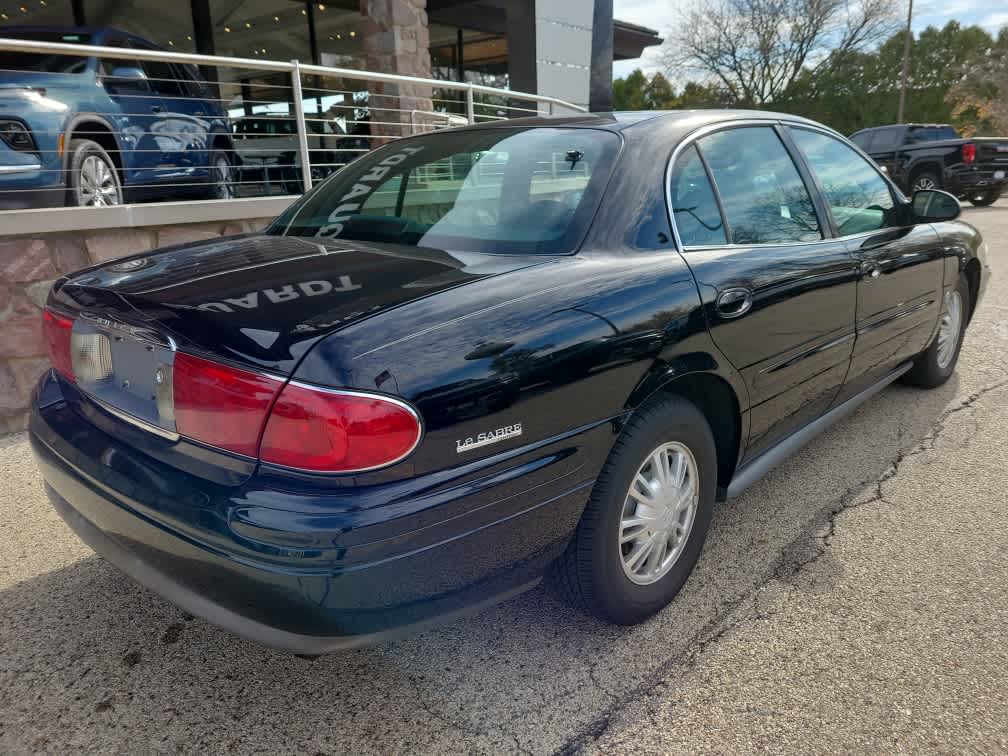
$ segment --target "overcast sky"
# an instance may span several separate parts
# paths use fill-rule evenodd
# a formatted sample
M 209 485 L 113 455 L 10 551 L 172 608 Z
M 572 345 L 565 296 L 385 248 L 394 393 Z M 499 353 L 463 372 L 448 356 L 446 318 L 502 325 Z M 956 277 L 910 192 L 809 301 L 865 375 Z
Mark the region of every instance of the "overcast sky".
M 956 19 L 965 25 L 978 24 L 993 32 L 1008 24 L 1008 9 L 1002 0 L 915 0 L 913 28 L 916 32 L 930 25 L 942 26 L 949 20 Z M 676 21 L 676 8 L 680 5 L 679 0 L 614 0 L 614 15 L 617 19 L 657 29 L 663 37 Z M 624 76 L 639 66 L 648 71 L 656 70 L 656 48 L 649 48 L 641 59 L 634 61 L 618 61 L 614 63 L 614 77 Z M 902 7 L 905 15 L 906 0 L 896 0 Z

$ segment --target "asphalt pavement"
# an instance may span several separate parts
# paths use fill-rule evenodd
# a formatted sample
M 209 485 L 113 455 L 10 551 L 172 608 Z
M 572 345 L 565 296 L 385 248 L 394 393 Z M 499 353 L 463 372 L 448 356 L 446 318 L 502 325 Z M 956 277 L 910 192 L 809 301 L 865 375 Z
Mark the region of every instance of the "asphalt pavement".
M 945 386 L 930 392 L 894 385 L 824 434 L 736 500 L 718 506 L 701 562 L 679 597 L 662 614 L 634 629 L 607 626 L 564 605 L 545 587 L 477 615 L 396 643 L 308 660 L 257 647 L 185 614 L 127 579 L 81 544 L 48 506 L 24 434 L 0 438 L 0 753 L 286 753 L 331 754 L 573 752 L 621 753 L 871 751 L 1008 752 L 1008 343 L 1008 203 L 1007 198 L 991 208 L 963 212 L 988 238 L 994 276 L 964 344 L 957 373 Z

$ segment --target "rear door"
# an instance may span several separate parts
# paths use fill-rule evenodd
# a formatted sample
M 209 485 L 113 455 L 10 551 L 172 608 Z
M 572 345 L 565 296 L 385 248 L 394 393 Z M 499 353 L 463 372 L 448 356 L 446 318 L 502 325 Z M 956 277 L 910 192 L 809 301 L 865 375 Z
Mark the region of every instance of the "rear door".
M 671 175 L 669 195 L 683 254 L 698 282 L 710 329 L 717 346 L 744 377 L 750 394 L 750 437 L 746 455 L 751 458 L 822 413 L 831 404 L 846 375 L 853 343 L 857 264 L 842 241 L 830 238 L 800 169 L 791 156 L 776 125 L 729 127 L 701 137 L 679 154 Z
M 943 249 L 937 232 L 928 224 L 908 225 L 889 185 L 873 166 L 842 141 L 822 132 L 800 127 L 790 127 L 790 133 L 820 186 L 838 233 L 859 265 L 859 280 L 857 286 L 857 335 L 849 376 L 843 391 L 844 397 L 857 393 L 924 349 L 932 337 L 942 304 Z
M 159 122 L 158 138 L 164 152 L 164 178 L 176 184 L 190 182 L 196 179 L 205 179 L 209 174 L 209 156 L 208 152 L 209 126 L 206 101 L 190 97 L 181 80 L 182 77 L 173 64 L 161 61 L 146 60 L 141 63 L 153 90 L 160 98 L 163 106 L 162 117 Z M 132 41 L 137 49 L 157 50 L 156 47 Z

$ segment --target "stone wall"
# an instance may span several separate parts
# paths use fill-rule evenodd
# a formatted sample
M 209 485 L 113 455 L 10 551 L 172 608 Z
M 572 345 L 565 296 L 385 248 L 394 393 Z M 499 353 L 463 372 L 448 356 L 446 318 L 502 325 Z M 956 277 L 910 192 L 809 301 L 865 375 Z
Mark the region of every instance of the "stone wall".
M 35 382 L 48 366 L 47 351 L 42 329 L 42 310 L 52 282 L 63 274 L 129 254 L 172 244 L 209 239 L 259 230 L 273 219 L 244 220 L 183 225 L 157 226 L 0 237 L 0 433 L 22 430 L 26 425 L 29 396 Z
M 428 20 L 426 10 L 426 0 L 361 0 L 361 19 L 362 40 L 367 70 L 424 78 L 431 78 Z M 411 134 L 410 110 L 432 111 L 432 92 L 429 86 L 391 83 L 369 82 L 369 106 L 371 117 L 371 132 L 376 138 L 371 145 L 376 147 L 391 138 Z

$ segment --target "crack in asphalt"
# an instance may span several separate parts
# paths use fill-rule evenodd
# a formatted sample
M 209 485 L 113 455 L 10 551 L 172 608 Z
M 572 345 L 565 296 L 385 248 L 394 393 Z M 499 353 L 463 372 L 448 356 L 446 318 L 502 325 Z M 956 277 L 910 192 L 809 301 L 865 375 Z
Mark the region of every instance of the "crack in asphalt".
M 479 738 L 492 737 L 495 733 L 513 740 L 515 745 L 515 752 L 533 756 L 533 752 L 522 745 L 518 735 L 499 729 L 494 730 L 474 728 L 468 723 L 454 719 L 437 709 L 426 700 L 421 683 L 410 674 L 405 677 L 415 693 L 417 705 L 434 719 L 464 735 L 469 735 Z
M 785 546 L 768 571 L 766 579 L 750 591 L 728 602 L 724 609 L 698 631 L 689 644 L 692 650 L 685 659 L 669 659 L 648 676 L 642 683 L 621 696 L 617 696 L 603 686 L 596 677 L 597 661 L 589 669 L 589 679 L 604 694 L 615 702 L 553 752 L 555 756 L 572 756 L 602 737 L 615 719 L 625 707 L 664 687 L 676 684 L 669 678 L 676 669 L 685 673 L 695 668 L 706 650 L 731 630 L 750 620 L 772 616 L 773 610 L 760 609 L 759 595 L 777 580 L 793 590 L 792 579 L 826 553 L 830 538 L 834 535 L 836 517 L 846 510 L 880 502 L 888 503 L 884 496 L 883 486 L 899 474 L 901 465 L 907 458 L 933 450 L 951 416 L 971 409 L 984 395 L 1008 386 L 1008 378 L 981 388 L 953 407 L 947 409 L 934 421 L 921 442 L 909 449 L 900 447 L 883 472 L 875 477 L 873 494 L 868 498 L 858 500 L 858 494 L 874 481 L 870 476 L 851 485 L 832 503 L 821 508 L 812 518 L 803 532 Z M 897 429 L 897 443 L 903 441 L 904 429 L 901 421 Z M 649 710 L 645 713 L 653 720 L 653 713 Z

